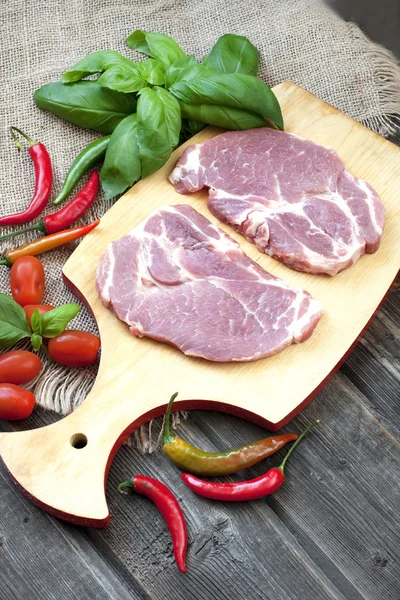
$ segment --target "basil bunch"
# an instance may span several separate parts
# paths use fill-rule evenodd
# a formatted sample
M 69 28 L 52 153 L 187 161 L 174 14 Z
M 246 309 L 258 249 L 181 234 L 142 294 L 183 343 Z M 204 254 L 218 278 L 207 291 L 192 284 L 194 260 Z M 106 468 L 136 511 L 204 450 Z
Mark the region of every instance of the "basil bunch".
M 69 322 L 78 314 L 80 307 L 75 304 L 66 304 L 55 308 L 40 316 L 38 308 L 33 312 L 30 326 L 23 308 L 11 297 L 3 293 L 0 293 L 0 349 L 8 348 L 12 346 L 21 339 L 30 338 L 33 350 L 37 352 L 40 348 L 44 348 L 43 343 L 43 337 L 47 338 L 51 338 L 55 337 L 64 331 Z
M 209 124 L 232 130 L 263 127 L 269 124 L 283 130 L 283 121 L 280 106 L 272 90 L 257 77 L 259 53 L 246 37 L 229 34 L 221 36 L 201 64 L 195 57 L 186 55 L 176 42 L 166 35 L 136 30 L 126 40 L 128 47 L 148 56 L 143 62 L 134 62 L 112 50 L 95 52 L 78 62 L 63 74 L 61 82 L 46 84 L 34 93 L 34 99 L 37 106 L 77 125 L 111 135 L 101 173 L 101 181 L 107 199 L 123 192 L 140 178 L 148 176 L 163 166 L 176 146 Z M 83 79 L 98 74 L 97 81 Z

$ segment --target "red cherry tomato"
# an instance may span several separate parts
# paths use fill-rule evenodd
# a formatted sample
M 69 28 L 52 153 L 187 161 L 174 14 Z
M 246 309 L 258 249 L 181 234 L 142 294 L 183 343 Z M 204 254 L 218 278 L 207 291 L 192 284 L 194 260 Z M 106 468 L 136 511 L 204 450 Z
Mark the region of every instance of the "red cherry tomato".
M 31 325 L 31 318 L 33 313 L 37 308 L 39 311 L 40 316 L 41 316 L 47 312 L 55 308 L 55 307 L 51 305 L 35 304 L 28 304 L 23 307 L 23 311 L 24 310 L 28 320 L 29 325 Z
M 7 420 L 16 420 L 25 418 L 31 415 L 36 402 L 34 394 L 27 390 L 10 383 L 0 383 L 0 418 Z
M 73 367 L 90 365 L 95 363 L 97 359 L 98 351 L 100 347 L 100 339 L 96 336 L 87 332 L 75 330 L 67 330 L 59 335 L 49 340 L 48 351 L 51 358 L 57 362 L 64 365 Z
M 45 276 L 42 264 L 36 257 L 30 256 L 25 256 L 17 259 L 11 268 L 10 275 L 10 284 L 12 296 L 16 302 L 22 306 L 29 304 L 39 304 L 42 302 L 44 295 Z
M 0 383 L 24 384 L 30 381 L 40 373 L 42 367 L 42 363 L 39 357 L 35 354 L 31 352 L 23 350 L 16 350 L 0 355 Z

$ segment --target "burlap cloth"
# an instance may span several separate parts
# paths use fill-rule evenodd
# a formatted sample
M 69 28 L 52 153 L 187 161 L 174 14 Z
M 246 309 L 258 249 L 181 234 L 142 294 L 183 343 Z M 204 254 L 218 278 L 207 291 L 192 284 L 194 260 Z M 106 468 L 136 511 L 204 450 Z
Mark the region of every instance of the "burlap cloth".
M 246 35 L 259 49 L 261 57 L 259 76 L 271 86 L 287 79 L 292 80 L 344 112 L 384 135 L 392 133 L 399 122 L 400 106 L 400 67 L 392 54 L 368 40 L 354 24 L 345 22 L 323 4 L 321 0 L 254 0 L 248 3 L 241 0 L 198 1 L 184 0 L 90 0 L 82 1 L 52 0 L 45 2 L 38 0 L 10 0 L 2 3 L 0 66 L 0 112 L 1 116 L 0 161 L 3 173 L 0 195 L 1 214 L 17 211 L 26 206 L 33 190 L 33 170 L 28 153 L 17 153 L 7 127 L 12 124 L 24 129 L 33 137 L 44 142 L 52 157 L 54 172 L 53 198 L 57 195 L 67 170 L 73 159 L 84 146 L 100 135 L 76 127 L 36 108 L 32 98 L 34 90 L 45 83 L 58 80 L 64 71 L 85 55 L 100 49 L 114 49 L 135 60 L 140 57 L 124 45 L 125 37 L 137 28 L 172 35 L 185 51 L 201 59 L 210 49 L 219 36 L 227 32 Z M 97 368 L 69 369 L 54 365 L 46 367 L 33 386 L 39 404 L 62 414 L 68 413 L 85 398 L 95 379 Z M 61 269 L 73 248 L 65 248 L 42 256 L 47 278 L 45 302 L 57 305 L 76 300 L 61 282 Z M 73 325 L 95 333 L 97 327 L 83 307 Z M 112 205 L 101 196 L 83 223 L 101 215 Z M 9 293 L 9 273 L 7 267 L 0 267 L 0 290 Z M 4 244 L 0 251 L 9 248 L 10 244 Z

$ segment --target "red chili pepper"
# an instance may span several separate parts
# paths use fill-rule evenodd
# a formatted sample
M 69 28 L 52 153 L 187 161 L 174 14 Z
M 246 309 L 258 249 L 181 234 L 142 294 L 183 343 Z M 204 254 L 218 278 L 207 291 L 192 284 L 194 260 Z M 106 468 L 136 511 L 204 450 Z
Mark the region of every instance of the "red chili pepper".
M 73 200 L 64 207 L 56 212 L 46 216 L 35 224 L 26 228 L 10 233 L 0 237 L 0 241 L 17 236 L 24 233 L 35 230 L 43 232 L 45 234 L 50 234 L 55 233 L 70 226 L 81 217 L 92 205 L 96 198 L 99 186 L 99 175 L 97 171 L 94 171 L 86 184 Z
M 50 157 L 44 145 L 41 143 L 36 142 L 16 127 L 11 127 L 13 137 L 19 150 L 22 146 L 15 136 L 14 130 L 21 134 L 30 144 L 29 153 L 34 164 L 36 181 L 34 194 L 27 209 L 22 212 L 5 216 L 0 219 L 0 226 L 5 225 L 15 225 L 27 223 L 37 217 L 44 209 L 50 197 L 52 184 L 52 169 Z
M 212 499 L 226 501 L 243 501 L 257 499 L 273 493 L 280 488 L 285 479 L 284 470 L 285 465 L 290 455 L 298 444 L 319 421 L 316 421 L 308 426 L 286 454 L 284 459 L 279 467 L 271 469 L 264 474 L 256 478 L 241 482 L 226 483 L 206 481 L 198 478 L 188 473 L 182 473 L 181 477 L 190 489 L 200 495 Z
M 52 234 L 68 227 L 80 218 L 93 204 L 97 195 L 99 187 L 99 175 L 97 171 L 94 171 L 85 185 L 72 201 L 55 213 L 44 217 L 43 222 L 47 233 Z
M 100 219 L 94 222 L 85 226 L 68 229 L 40 238 L 17 248 L 6 252 L 0 261 L 0 265 L 4 265 L 11 266 L 20 256 L 36 256 L 63 245 L 76 240 L 85 235 L 99 225 Z
M 177 500 L 170 490 L 163 484 L 157 480 L 146 476 L 136 475 L 132 478 L 118 485 L 118 492 L 125 493 L 123 488 L 128 488 L 139 494 L 144 495 L 154 502 L 164 518 L 170 531 L 173 543 L 176 562 L 178 567 L 182 572 L 186 572 L 187 531 L 183 513 Z

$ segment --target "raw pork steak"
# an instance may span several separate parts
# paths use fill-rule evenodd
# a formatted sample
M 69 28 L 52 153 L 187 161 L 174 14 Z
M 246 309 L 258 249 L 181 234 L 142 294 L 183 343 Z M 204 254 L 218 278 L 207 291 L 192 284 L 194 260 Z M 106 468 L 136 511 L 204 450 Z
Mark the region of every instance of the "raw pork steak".
M 177 191 L 183 194 L 209 188 L 208 208 L 223 222 L 230 224 L 250 241 L 256 244 L 259 250 L 276 258 L 295 270 L 333 275 L 351 266 L 362 254 L 375 252 L 379 247 L 384 221 L 384 208 L 378 196 L 369 184 L 350 175 L 339 156 L 332 150 L 294 135 L 266 128 L 223 133 L 201 144 L 190 146 L 179 160 L 169 179 Z
M 127 235 L 109 245 L 97 271 L 96 284 L 103 303 L 113 311 L 119 319 L 127 323 L 135 336 L 145 336 L 176 346 L 187 355 L 200 357 L 214 361 L 250 361 L 274 354 L 295 342 L 302 342 L 310 336 L 321 315 L 321 306 L 305 290 L 291 288 L 282 281 L 269 274 L 244 254 L 236 242 L 188 205 L 178 205 L 159 208 Z

